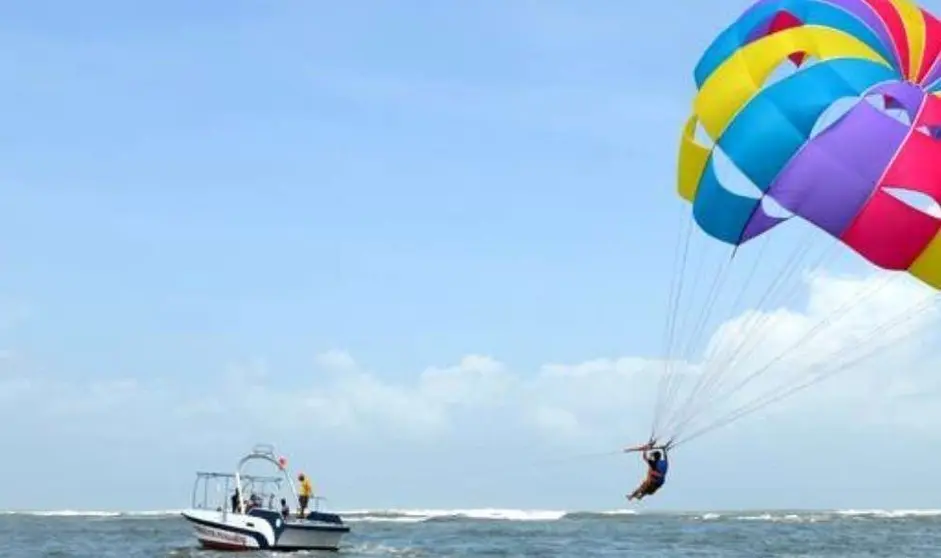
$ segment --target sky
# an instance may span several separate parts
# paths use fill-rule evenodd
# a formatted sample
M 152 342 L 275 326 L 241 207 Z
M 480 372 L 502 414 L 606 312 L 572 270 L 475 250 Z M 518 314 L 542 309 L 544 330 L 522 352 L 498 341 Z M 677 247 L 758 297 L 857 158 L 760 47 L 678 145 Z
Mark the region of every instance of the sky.
M 729 253 L 699 236 L 685 281 L 703 294 L 679 315 L 694 342 L 690 351 L 663 351 L 675 249 L 690 215 L 675 193 L 677 145 L 694 93 L 692 69 L 706 44 L 748 4 L 740 0 L 667 9 L 657 3 L 529 1 L 461 3 L 404 0 L 395 4 L 163 0 L 144 4 L 96 0 L 73 5 L 41 1 L 3 4 L 0 20 L 1 101 L 7 108 L 0 137 L 0 437 L 0 476 L 13 479 L 0 496 L 0 509 L 178 509 L 188 506 L 195 470 L 229 470 L 256 442 L 274 443 L 336 509 L 501 507 L 584 510 L 626 508 L 624 497 L 643 477 L 642 463 L 617 449 L 646 441 L 654 418 L 691 410 L 678 395 L 656 413 L 657 380 L 669 369 L 678 379 L 702 370 L 696 345 L 722 356 L 712 377 L 757 370 L 775 354 L 789 358 L 727 399 L 745 403 L 776 381 L 797 385 L 825 364 L 840 363 L 882 340 L 886 350 L 780 402 L 674 449 L 669 486 L 637 509 L 824 508 L 934 508 L 941 446 L 941 391 L 930 333 L 936 311 L 915 312 L 928 291 L 904 277 L 886 280 L 843 252 L 819 268 L 796 268 L 781 303 L 757 308 L 804 231 L 780 233 L 780 251 L 743 250 L 743 261 L 759 260 L 751 302 L 735 303 L 736 286 L 749 277 L 744 263 L 713 309 L 707 289 Z M 900 329 L 863 334 L 860 328 L 887 324 L 900 314 L 908 317 Z M 719 403 L 700 397 L 706 413 L 720 418 Z M 731 366 L 746 337 L 755 344 Z

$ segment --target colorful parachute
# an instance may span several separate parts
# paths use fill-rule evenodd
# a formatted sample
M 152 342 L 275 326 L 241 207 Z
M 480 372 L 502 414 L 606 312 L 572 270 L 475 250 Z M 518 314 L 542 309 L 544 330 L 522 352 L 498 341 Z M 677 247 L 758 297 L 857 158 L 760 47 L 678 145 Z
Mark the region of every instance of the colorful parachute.
M 733 258 L 724 257 L 712 282 L 696 276 L 690 288 L 710 285 L 705 301 L 691 319 L 694 335 L 705 330 L 730 261 L 738 258 L 739 247 L 753 239 L 775 237 L 782 223 L 809 223 L 810 229 L 882 270 L 905 271 L 931 288 L 929 306 L 941 283 L 941 82 L 941 22 L 909 0 L 760 0 L 717 36 L 702 55 L 693 73 L 697 89 L 692 114 L 684 129 L 679 153 L 678 184 L 679 196 L 692 205 L 692 217 L 709 242 L 731 248 Z M 749 356 L 768 351 L 758 333 L 768 314 L 755 313 L 739 324 L 737 340 L 726 347 L 706 347 L 697 372 L 677 371 L 677 362 L 690 363 L 694 341 L 687 342 L 684 354 L 675 353 L 678 307 L 685 288 L 675 276 L 665 336 L 667 372 L 661 382 L 651 439 L 689 439 L 755 410 L 858 361 L 843 348 L 812 363 L 798 357 L 785 371 L 803 370 L 807 378 L 782 384 L 688 435 L 690 422 L 716 401 L 730 398 L 756 377 L 781 364 L 785 354 L 769 354 L 763 366 Z M 853 348 L 869 348 L 887 337 L 888 328 L 917 314 L 917 308 L 904 308 L 897 321 L 875 324 L 870 338 L 858 335 Z M 752 195 L 732 189 L 722 177 L 721 160 L 727 160 L 750 186 Z M 774 282 L 761 296 L 762 302 L 777 293 L 790 268 L 769 275 Z M 813 337 L 847 312 L 840 308 L 806 334 Z M 750 369 L 738 380 L 727 380 L 730 370 L 740 365 Z M 759 253 L 750 274 L 766 266 L 771 258 Z M 731 290 L 738 308 L 745 280 Z M 787 351 L 799 353 L 807 341 L 803 338 Z M 775 80 L 775 72 L 788 65 L 790 74 Z M 677 258 L 686 270 L 687 246 Z M 680 385 L 686 379 L 694 385 L 684 395 Z
M 736 195 L 719 185 L 712 161 L 713 150 L 697 144 L 693 135 L 697 122 L 733 162 L 766 196 L 835 237 L 879 267 L 907 271 L 936 288 L 941 287 L 941 219 L 901 201 L 892 188 L 917 192 L 941 202 L 941 99 L 935 96 L 941 87 L 941 22 L 908 0 L 766 0 L 756 3 L 710 45 L 694 71 L 698 92 L 682 143 L 679 165 L 679 193 L 692 203 L 696 221 L 708 235 L 734 245 L 749 241 L 790 217 L 769 216 L 758 199 Z M 837 101 L 855 95 L 860 101 L 816 137 L 810 135 L 820 116 Z M 819 61 L 765 88 L 761 84 L 782 61 L 789 59 L 799 65 L 810 55 Z M 886 108 L 898 108 L 907 113 L 908 123 L 893 118 L 863 98 L 880 95 Z

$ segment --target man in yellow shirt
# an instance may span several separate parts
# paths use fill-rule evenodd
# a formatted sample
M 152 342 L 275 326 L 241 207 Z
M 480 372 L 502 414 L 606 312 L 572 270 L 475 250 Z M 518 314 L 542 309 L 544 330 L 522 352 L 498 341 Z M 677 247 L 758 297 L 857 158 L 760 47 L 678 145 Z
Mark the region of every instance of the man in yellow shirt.
M 300 512 L 300 516 L 303 517 L 306 515 L 306 511 L 308 504 L 313 492 L 312 486 L 310 481 L 303 472 L 298 475 L 298 479 L 300 482 L 299 496 Z

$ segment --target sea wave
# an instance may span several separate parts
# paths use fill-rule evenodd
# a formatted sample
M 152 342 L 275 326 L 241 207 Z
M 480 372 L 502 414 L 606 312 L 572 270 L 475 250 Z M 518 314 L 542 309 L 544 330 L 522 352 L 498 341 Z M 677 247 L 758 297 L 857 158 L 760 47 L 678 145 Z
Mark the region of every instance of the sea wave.
M 745 521 L 787 523 L 810 523 L 846 520 L 908 520 L 941 517 L 941 510 L 920 509 L 883 510 L 879 509 L 861 510 L 850 509 L 846 510 L 817 510 L 795 511 L 712 512 L 699 515 L 698 519 L 705 521 Z
M 359 521 L 372 522 L 382 521 L 391 522 L 413 522 L 463 520 L 520 521 L 554 521 L 564 518 L 569 512 L 556 510 L 534 510 L 483 508 L 481 509 L 456 509 L 452 510 L 434 509 L 401 509 L 379 510 L 355 510 L 339 512 L 345 521 L 355 522 Z
M 66 518 L 70 517 L 85 518 L 150 517 L 163 517 L 178 516 L 182 510 L 160 510 L 126 511 L 88 510 L 4 510 L 0 512 L 0 516 L 12 516 L 10 515 L 45 517 L 59 517 Z
M 852 517 L 866 517 L 891 518 L 928 517 L 941 517 L 941 509 L 914 509 L 892 510 L 876 510 L 846 510 L 835 512 L 841 515 Z
M 625 520 L 635 516 L 667 518 L 696 521 L 743 521 L 788 522 L 814 522 L 856 519 L 911 519 L 941 517 L 941 510 L 870 510 L 768 511 L 665 512 L 648 512 L 626 509 L 598 511 L 521 510 L 517 509 L 468 509 L 464 510 L 353 510 L 339 513 L 349 522 L 387 522 L 414 523 L 432 521 L 472 520 L 491 521 L 548 521 L 571 520 Z
M 777 522 L 819 522 L 849 520 L 903 520 L 941 518 L 941 509 L 862 509 L 803 511 L 775 510 L 762 511 L 652 512 L 623 509 L 590 511 L 538 510 L 489 508 L 473 509 L 366 509 L 339 511 L 344 520 L 351 523 L 364 522 L 411 523 L 457 521 L 519 521 L 542 522 L 570 520 L 629 520 L 633 517 L 673 519 L 696 521 L 754 521 Z M 77 510 L 10 510 L 0 512 L 0 516 L 29 516 L 53 518 L 160 518 L 179 517 L 181 510 L 113 511 Z

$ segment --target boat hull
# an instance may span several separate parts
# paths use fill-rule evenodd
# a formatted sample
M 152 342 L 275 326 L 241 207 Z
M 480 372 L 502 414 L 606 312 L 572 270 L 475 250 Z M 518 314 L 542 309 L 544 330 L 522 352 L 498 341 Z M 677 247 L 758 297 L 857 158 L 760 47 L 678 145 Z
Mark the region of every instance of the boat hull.
M 349 532 L 349 527 L 343 526 L 323 526 L 317 525 L 318 529 L 312 529 L 306 525 L 288 522 L 274 549 L 283 550 L 338 550 L 342 537 Z
M 203 547 L 219 550 L 234 551 L 247 551 L 263 549 L 272 550 L 338 550 L 342 537 L 351 530 L 345 525 L 302 520 L 284 521 L 278 514 L 265 511 L 255 513 L 243 514 L 204 510 L 188 510 L 180 514 L 192 524 L 197 539 Z

